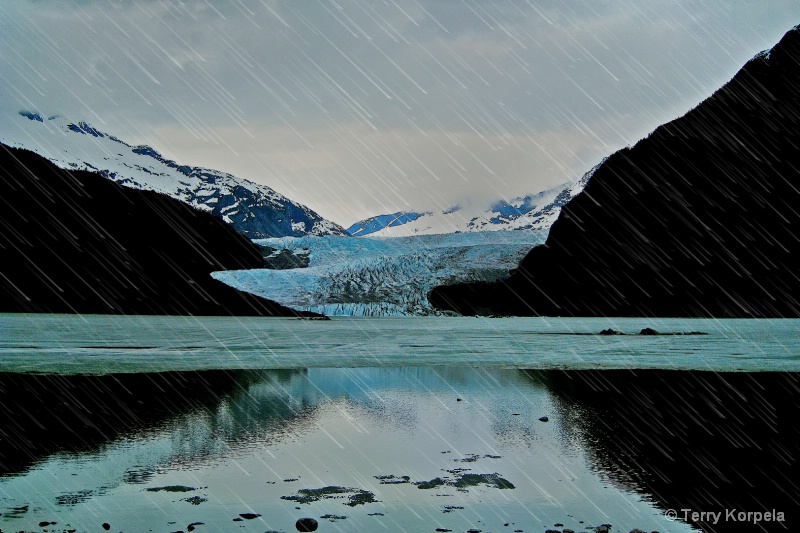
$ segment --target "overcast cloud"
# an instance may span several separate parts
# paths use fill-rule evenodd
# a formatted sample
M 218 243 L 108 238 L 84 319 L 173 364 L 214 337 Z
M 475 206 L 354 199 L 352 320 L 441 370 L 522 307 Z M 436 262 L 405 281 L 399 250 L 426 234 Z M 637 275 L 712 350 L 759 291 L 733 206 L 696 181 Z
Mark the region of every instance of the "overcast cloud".
M 356 1 L 201 0 L 167 1 L 20 0 L 0 3 L 0 120 L 25 108 L 85 120 L 132 143 L 146 143 L 180 162 L 224 170 L 270 186 L 345 226 L 363 217 L 396 210 L 444 208 L 459 203 L 514 197 L 574 180 L 614 150 L 633 143 L 660 124 L 686 112 L 730 78 L 755 53 L 769 47 L 800 20 L 800 4 L 795 0 L 478 1 L 418 0 Z

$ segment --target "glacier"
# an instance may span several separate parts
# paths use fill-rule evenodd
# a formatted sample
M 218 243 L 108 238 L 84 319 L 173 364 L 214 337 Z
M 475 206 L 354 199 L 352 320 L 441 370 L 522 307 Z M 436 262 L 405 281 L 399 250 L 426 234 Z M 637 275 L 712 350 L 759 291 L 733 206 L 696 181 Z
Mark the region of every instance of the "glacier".
M 272 254 L 293 255 L 308 260 L 307 268 L 261 269 L 213 272 L 212 277 L 235 288 L 267 298 L 298 310 L 309 311 L 335 316 L 423 316 L 441 314 L 428 303 L 427 294 L 434 286 L 465 281 L 493 281 L 505 278 L 530 249 L 546 241 L 547 230 L 520 230 L 426 235 L 406 237 L 381 237 L 313 236 L 260 239 L 253 241 L 259 246 L 276 251 Z

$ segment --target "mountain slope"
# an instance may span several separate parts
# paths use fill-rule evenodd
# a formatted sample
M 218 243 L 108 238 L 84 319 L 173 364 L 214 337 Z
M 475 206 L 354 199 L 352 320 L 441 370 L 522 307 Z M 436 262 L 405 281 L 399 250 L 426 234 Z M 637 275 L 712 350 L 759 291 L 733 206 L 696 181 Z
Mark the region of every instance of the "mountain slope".
M 22 111 L 0 130 L 0 141 L 8 145 L 32 150 L 65 169 L 95 171 L 110 179 L 128 187 L 159 192 L 182 201 L 229 223 L 239 232 L 251 238 L 314 235 L 341 235 L 345 232 L 340 226 L 323 218 L 309 208 L 292 201 L 272 189 L 226 173 L 199 167 L 181 165 L 165 158 L 149 146 L 132 146 L 117 138 L 100 131 L 85 122 L 73 122 L 59 116 L 46 118 L 37 113 Z
M 505 230 L 547 230 L 557 218 L 562 207 L 581 191 L 599 165 L 586 173 L 578 182 L 562 187 L 556 188 L 523 197 L 499 201 L 488 208 L 468 208 L 455 207 L 439 212 L 401 212 L 373 217 L 357 222 L 348 228 L 347 232 L 354 236 L 369 236 L 393 237 L 436 234 L 478 232 Z
M 62 170 L 35 153 L 0 145 L 0 261 L 0 312 L 211 315 L 291 315 L 295 313 L 273 302 L 235 290 L 211 278 L 210 273 L 217 270 L 257 268 L 263 264 L 261 253 L 250 241 L 214 217 L 161 194 L 123 187 L 94 173 Z
M 532 249 L 506 283 L 458 285 L 434 289 L 429 297 L 435 306 L 465 313 L 488 312 L 509 314 L 643 316 L 800 317 L 800 97 L 800 28 L 794 27 L 771 51 L 756 55 L 724 87 L 686 115 L 660 127 L 633 147 L 616 152 L 600 166 L 582 193 L 565 206 L 543 246 Z

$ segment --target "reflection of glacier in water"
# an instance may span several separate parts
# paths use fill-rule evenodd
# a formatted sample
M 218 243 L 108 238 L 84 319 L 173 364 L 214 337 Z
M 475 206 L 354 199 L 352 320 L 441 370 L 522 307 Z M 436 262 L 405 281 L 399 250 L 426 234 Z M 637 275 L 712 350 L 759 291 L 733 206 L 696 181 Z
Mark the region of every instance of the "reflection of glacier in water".
M 258 295 L 297 309 L 319 312 L 329 315 L 364 316 L 420 315 L 437 314 L 427 301 L 427 294 L 434 286 L 461 281 L 495 280 L 506 276 L 533 247 L 545 242 L 547 231 L 496 231 L 490 232 L 387 238 L 316 237 L 261 239 L 256 243 L 275 249 L 276 253 L 308 259 L 308 267 L 277 270 L 268 269 L 216 272 L 213 277 L 238 289 Z
M 583 412 L 563 402 L 552 392 L 549 377 L 520 370 L 416 367 L 174 374 L 164 378 L 146 374 L 88 377 L 12 377 L 19 384 L 26 378 L 57 393 L 77 380 L 84 392 L 69 400 L 84 405 L 73 422 L 108 426 L 119 434 L 71 453 L 45 451 L 0 480 L 0 528 L 34 530 L 41 520 L 92 532 L 105 521 L 120 531 L 182 530 L 190 523 L 203 522 L 206 531 L 226 531 L 243 512 L 261 515 L 236 529 L 292 531 L 298 517 L 346 516 L 335 524 L 321 520 L 320 531 L 428 531 L 434 528 L 500 530 L 507 523 L 528 532 L 559 522 L 576 530 L 608 522 L 625 531 L 641 526 L 649 530 L 689 531 L 687 525 L 667 523 L 658 508 L 634 491 L 617 486 L 588 465 L 587 438 L 578 422 Z M 125 414 L 102 421 L 97 413 L 113 400 L 95 395 L 92 389 L 103 388 L 115 398 L 139 387 L 149 390 L 151 380 L 165 389 L 158 401 L 175 405 L 144 423 L 129 425 Z M 350 506 L 347 497 L 325 498 L 308 503 L 291 500 L 300 490 L 334 487 L 370 492 L 376 501 Z M 68 450 L 82 437 L 65 431 L 56 413 L 27 422 L 40 425 L 42 438 L 65 442 Z M 134 415 L 148 416 L 149 408 L 129 405 Z M 440 480 L 431 488 L 413 483 Z M 6 456 L 7 443 L 0 443 L 0 453 Z M 468 483 L 453 482 L 473 474 Z M 34 385 L 25 390 L 38 398 Z

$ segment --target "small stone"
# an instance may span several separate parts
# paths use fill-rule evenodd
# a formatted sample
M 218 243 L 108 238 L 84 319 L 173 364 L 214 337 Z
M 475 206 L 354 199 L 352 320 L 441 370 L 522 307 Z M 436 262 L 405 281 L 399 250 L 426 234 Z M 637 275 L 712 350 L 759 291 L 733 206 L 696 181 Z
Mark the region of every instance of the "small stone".
M 553 525 L 555 526 L 553 527 L 563 527 L 563 524 L 561 523 L 557 523 Z
M 660 335 L 660 333 L 656 330 L 652 328 L 644 328 L 640 331 L 639 335 Z
M 251 513 L 240 513 L 240 515 L 239 516 L 247 520 L 251 520 L 257 518 L 261 516 L 261 514 Z
M 610 328 L 608 328 L 603 330 L 598 334 L 603 335 L 622 335 L 623 333 L 617 331 Z
M 463 400 L 461 398 L 456 398 L 458 399 L 455 401 L 460 402 Z
M 318 523 L 315 519 L 311 518 L 302 518 L 296 521 L 296 529 L 301 532 L 312 532 L 316 531 L 318 527 Z
M 102 525 L 103 529 L 107 531 L 110 530 L 110 526 L 111 527 L 109 523 L 103 523 Z
M 542 422 L 548 422 L 549 420 L 550 419 L 546 416 L 543 416 L 538 419 L 538 420 Z
M 632 530 L 631 529 L 630 533 L 646 533 L 646 532 L 637 528 L 636 528 Z

